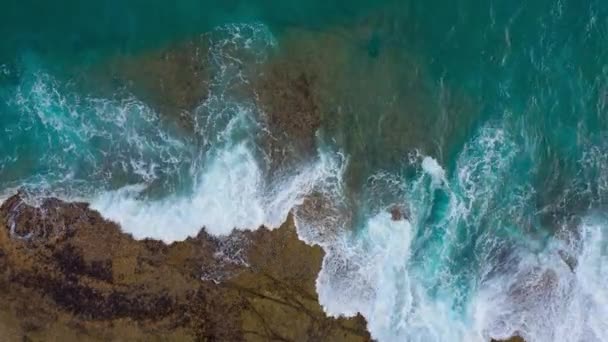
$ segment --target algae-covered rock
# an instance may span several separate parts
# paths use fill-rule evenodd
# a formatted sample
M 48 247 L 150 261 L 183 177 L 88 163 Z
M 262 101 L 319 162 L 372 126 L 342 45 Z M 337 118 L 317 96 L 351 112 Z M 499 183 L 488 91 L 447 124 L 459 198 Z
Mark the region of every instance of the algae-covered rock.
M 82 203 L 66 203 L 50 198 L 36 207 L 29 205 L 17 194 L 5 202 L 0 209 L 0 325 L 0 340 L 14 341 L 83 340 L 131 340 L 304 341 L 369 341 L 363 318 L 333 319 L 326 316 L 317 301 L 314 285 L 323 255 L 319 247 L 311 247 L 298 240 L 291 219 L 279 229 L 271 231 L 264 228 L 254 232 L 236 232 L 227 237 L 215 238 L 202 231 L 198 237 L 169 245 L 153 240 L 136 241 Z

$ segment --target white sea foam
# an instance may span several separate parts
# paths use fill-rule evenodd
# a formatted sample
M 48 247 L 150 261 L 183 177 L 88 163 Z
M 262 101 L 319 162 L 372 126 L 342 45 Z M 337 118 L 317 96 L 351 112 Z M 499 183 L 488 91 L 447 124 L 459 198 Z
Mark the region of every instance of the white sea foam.
M 507 246 L 508 236 L 500 237 L 502 226 L 517 225 L 527 221 L 522 216 L 530 199 L 526 184 L 514 179 L 508 196 L 501 190 L 505 179 L 513 176 L 509 171 L 521 152 L 511 138 L 501 127 L 485 127 L 463 150 L 453 177 L 449 179 L 437 161 L 429 157 L 419 158 L 423 174 L 411 183 L 407 199 L 410 215 L 410 220 L 393 221 L 387 211 L 382 211 L 370 218 L 358 229 L 338 210 L 324 210 L 322 214 L 334 214 L 333 218 L 311 218 L 305 215 L 296 215 L 298 230 L 307 242 L 321 245 L 326 253 L 316 284 L 320 302 L 327 313 L 333 316 L 352 316 L 359 312 L 366 318 L 371 335 L 380 341 L 487 341 L 493 338 L 506 338 L 518 334 L 530 341 L 548 342 L 562 339 L 572 341 L 607 341 L 608 313 L 606 309 L 608 294 L 602 282 L 608 272 L 605 248 L 605 222 L 585 221 L 580 228 L 584 236 L 582 245 L 570 246 L 557 238 L 540 252 L 525 244 Z M 451 251 L 460 248 L 474 248 L 481 260 L 477 274 L 470 274 L 470 291 L 461 310 L 454 310 L 454 301 L 464 294 L 457 289 L 461 286 L 451 273 L 453 261 Z M 426 219 L 438 188 L 448 196 L 442 220 L 430 226 Z M 439 239 L 434 245 L 424 246 L 422 264 L 412 262 L 414 237 L 425 238 L 431 230 L 435 231 L 433 239 Z M 459 237 L 463 234 L 474 234 L 479 241 L 473 247 L 460 247 Z M 339 187 L 335 187 L 327 194 L 334 198 L 340 197 Z M 429 285 L 438 287 L 434 295 L 429 294 Z M 318 233 L 326 230 L 339 233 L 332 235 Z M 570 264 L 573 260 L 578 260 L 578 266 Z
M 568 246 L 556 240 L 545 252 L 538 254 L 520 253 L 520 259 L 513 273 L 503 275 L 489 282 L 481 290 L 474 305 L 477 325 L 488 335 L 498 338 L 505 338 L 516 333 L 529 341 L 547 342 L 560 340 L 569 341 L 608 341 L 608 291 L 605 285 L 605 280 L 608 275 L 608 257 L 606 253 L 606 234 L 607 222 L 605 218 L 587 217 L 579 228 L 582 234 L 581 246 Z M 564 259 L 565 252 L 575 259 L 570 260 Z
M 191 161 L 191 152 L 185 140 L 171 135 L 161 129 L 159 115 L 136 98 L 129 96 L 121 100 L 96 98 L 77 94 L 70 91 L 48 74 L 37 70 L 24 79 L 9 104 L 19 111 L 19 120 L 7 127 L 8 141 L 26 141 L 31 148 L 29 157 L 36 161 L 37 173 L 23 175 L 19 185 L 39 192 L 68 199 L 85 199 L 94 192 L 103 189 L 103 185 L 121 178 L 130 182 L 151 182 L 161 177 L 160 173 L 167 174 L 175 172 Z M 6 168 L 13 172 L 20 172 L 20 162 L 24 157 L 16 154 Z
M 209 164 L 202 174 L 199 182 L 191 196 L 174 196 L 156 201 L 138 199 L 138 194 L 143 188 L 126 187 L 117 191 L 106 192 L 91 202 L 91 207 L 101 212 L 103 216 L 120 223 L 123 229 L 137 238 L 153 238 L 169 242 L 180 240 L 196 235 L 204 226 L 209 233 L 216 235 L 227 235 L 234 229 L 253 230 L 263 225 L 269 228 L 279 227 L 285 221 L 291 208 L 301 203 L 304 197 L 320 182 L 334 172 L 320 161 L 313 162 L 308 166 L 285 178 L 271 183 L 266 183 L 258 164 L 246 144 L 241 143 L 220 152 Z
M 407 220 L 393 221 L 388 213 L 382 212 L 368 220 L 364 235 L 359 237 L 343 235 L 323 247 L 327 253 L 317 280 L 317 288 L 320 302 L 327 313 L 332 316 L 353 316 L 359 312 L 368 320 L 368 328 L 375 339 L 382 341 L 487 341 L 493 336 L 488 330 L 488 314 L 482 312 L 476 307 L 475 315 L 468 318 L 459 316 L 452 309 L 451 298 L 429 297 L 421 282 L 420 275 L 410 269 L 411 246 L 412 240 L 416 233 L 416 228 Z M 496 307 L 496 303 L 475 298 L 471 301 L 478 306 Z M 517 331 L 509 330 L 511 334 Z
M 425 156 L 422 161 L 421 165 L 422 169 L 432 177 L 434 184 L 438 185 L 442 184 L 446 181 L 445 176 L 445 171 L 439 164 L 436 159 L 429 156 Z
M 410 247 L 416 230 L 408 220 L 393 221 L 389 213 L 381 212 L 369 220 L 365 228 L 365 236 L 359 237 L 343 236 L 327 248 L 322 270 L 317 278 L 317 288 L 319 299 L 327 313 L 333 316 L 352 316 L 360 312 L 367 320 L 369 329 L 373 337 L 381 341 L 444 341 L 456 339 L 466 333 L 465 326 L 450 317 L 450 310 L 447 304 L 429 298 L 408 269 L 411 252 Z
M 475 336 L 463 320 L 453 317 L 449 302 L 438 298 L 430 298 L 417 277 L 410 269 L 411 243 L 421 227 L 408 220 L 393 220 L 387 208 L 367 220 L 362 229 L 352 229 L 351 222 L 340 214 L 339 210 L 334 211 L 335 219 L 313 217 L 302 215 L 296 209 L 296 223 L 299 233 L 307 242 L 321 245 L 326 253 L 317 281 L 317 290 L 320 302 L 327 313 L 332 316 L 353 316 L 359 312 L 368 320 L 368 328 L 374 338 L 380 341 L 431 341 L 474 340 Z M 429 184 L 435 187 L 445 180 L 445 173 L 439 164 L 431 158 L 423 158 L 425 175 L 421 178 L 430 177 Z M 338 233 L 333 235 L 317 234 L 327 230 Z M 337 191 L 340 187 L 333 187 L 333 197 L 338 197 Z M 424 186 L 424 179 L 420 179 L 417 185 Z M 327 223 L 331 228 L 319 226 Z M 332 213 L 331 209 L 323 214 Z

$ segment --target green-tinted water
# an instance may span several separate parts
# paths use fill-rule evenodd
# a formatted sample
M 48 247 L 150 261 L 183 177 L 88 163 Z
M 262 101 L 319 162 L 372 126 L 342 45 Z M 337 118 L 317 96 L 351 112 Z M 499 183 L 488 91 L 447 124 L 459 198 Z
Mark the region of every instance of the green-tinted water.
M 215 234 L 226 234 L 233 228 L 254 228 L 262 224 L 278 226 L 293 207 L 302 238 L 325 247 L 327 253 L 317 286 L 322 304 L 330 314 L 364 313 L 373 336 L 381 340 L 487 340 L 518 333 L 530 341 L 602 341 L 608 329 L 604 213 L 608 198 L 607 107 L 608 3 L 599 0 L 477 1 L 179 1 L 71 1 L 28 1 L 3 3 L 0 18 L 0 130 L 0 192 L 8 195 L 21 188 L 32 194 L 84 199 L 135 236 L 176 240 L 194 234 L 203 226 Z M 296 138 L 273 129 L 259 103 L 260 91 L 282 94 L 283 88 L 255 89 L 267 74 L 304 81 L 305 102 L 319 116 L 312 156 L 289 149 Z M 203 67 L 203 81 L 169 69 L 173 88 L 183 83 L 204 81 L 205 96 L 194 107 L 170 112 L 153 100 L 165 92 L 152 92 L 161 61 L 147 64 L 145 57 L 191 41 Z M 117 64 L 130 66 L 146 86 L 138 88 L 107 71 Z M 305 162 L 276 172 L 271 157 L 282 154 Z M 290 115 L 311 114 L 292 105 L 276 107 Z M 392 221 L 388 212 L 396 208 L 406 220 Z M 287 142 L 284 149 L 266 146 L 267 141 Z M 302 204 L 304 197 L 319 205 Z

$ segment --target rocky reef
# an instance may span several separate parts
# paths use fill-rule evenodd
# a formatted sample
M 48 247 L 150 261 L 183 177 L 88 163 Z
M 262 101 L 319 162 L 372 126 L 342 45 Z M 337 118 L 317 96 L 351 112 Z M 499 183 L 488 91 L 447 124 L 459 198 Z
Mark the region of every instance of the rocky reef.
M 311 247 L 298 240 L 291 219 L 280 229 L 270 231 L 263 228 L 254 232 L 236 232 L 224 238 L 213 238 L 203 231 L 195 238 L 169 245 L 153 240 L 136 241 L 82 203 L 65 203 L 56 199 L 48 199 L 34 205 L 28 204 L 19 194 L 4 202 L 0 210 L 0 339 L 9 341 L 76 340 L 124 340 L 271 341 L 366 341 L 370 339 L 363 318 L 335 319 L 326 317 L 316 299 L 315 282 L 323 254 L 319 247 Z

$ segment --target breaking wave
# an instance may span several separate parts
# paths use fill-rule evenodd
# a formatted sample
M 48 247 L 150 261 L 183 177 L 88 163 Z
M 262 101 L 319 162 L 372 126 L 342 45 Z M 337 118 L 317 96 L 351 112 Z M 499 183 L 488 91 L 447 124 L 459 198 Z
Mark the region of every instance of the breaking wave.
M 405 195 L 397 202 L 403 212 L 402 218 L 391 215 L 396 203 L 389 203 L 374 210 L 357 224 L 336 206 L 322 211 L 322 219 L 302 207 L 295 210 L 300 234 L 306 242 L 322 245 L 326 254 L 317 282 L 319 300 L 328 314 L 335 316 L 353 316 L 360 312 L 366 318 L 373 337 L 381 341 L 485 341 L 518 335 L 529 341 L 603 341 L 607 339 L 606 289 L 601 282 L 606 272 L 605 232 L 607 227 L 604 215 L 591 212 L 583 213 L 580 220 L 563 224 L 555 234 L 545 235 L 535 226 L 534 191 L 527 177 L 517 178 L 514 172 L 534 152 L 515 143 L 515 137 L 502 127 L 487 124 L 461 151 L 455 170 L 450 176 L 434 158 L 419 155 L 413 160 L 419 170 L 414 180 L 383 173 L 377 176 L 394 187 L 402 187 Z M 341 198 L 340 186 L 333 186 L 329 197 Z M 378 201 L 383 194 L 376 193 Z
M 7 146 L 13 141 L 32 148 L 30 160 L 22 160 L 26 154 L 18 145 L 14 150 L 3 151 L 7 161 L 1 164 L 3 188 L 18 187 L 33 198 L 43 195 L 90 202 L 91 206 L 108 218 L 120 224 L 124 230 L 137 238 L 153 238 L 170 242 L 194 236 L 204 227 L 212 234 L 227 235 L 234 229 L 255 229 L 263 225 L 270 228 L 277 227 L 285 221 L 289 212 L 317 183 L 333 172 L 320 160 L 314 160 L 297 170 L 268 179 L 265 175 L 271 161 L 260 157 L 259 135 L 267 131 L 261 125 L 263 113 L 257 109 L 252 98 L 235 89 L 248 86 L 250 70 L 263 61 L 275 43 L 272 34 L 262 24 L 244 24 L 221 26 L 204 37 L 209 41 L 208 57 L 213 72 L 208 96 L 194 112 L 195 134 L 189 137 L 167 128 L 159 114 L 132 95 L 120 100 L 77 96 L 47 73 L 35 71 L 19 86 L 9 104 L 19 109 L 14 122 L 7 125 Z M 19 176 L 11 180 L 12 173 Z

